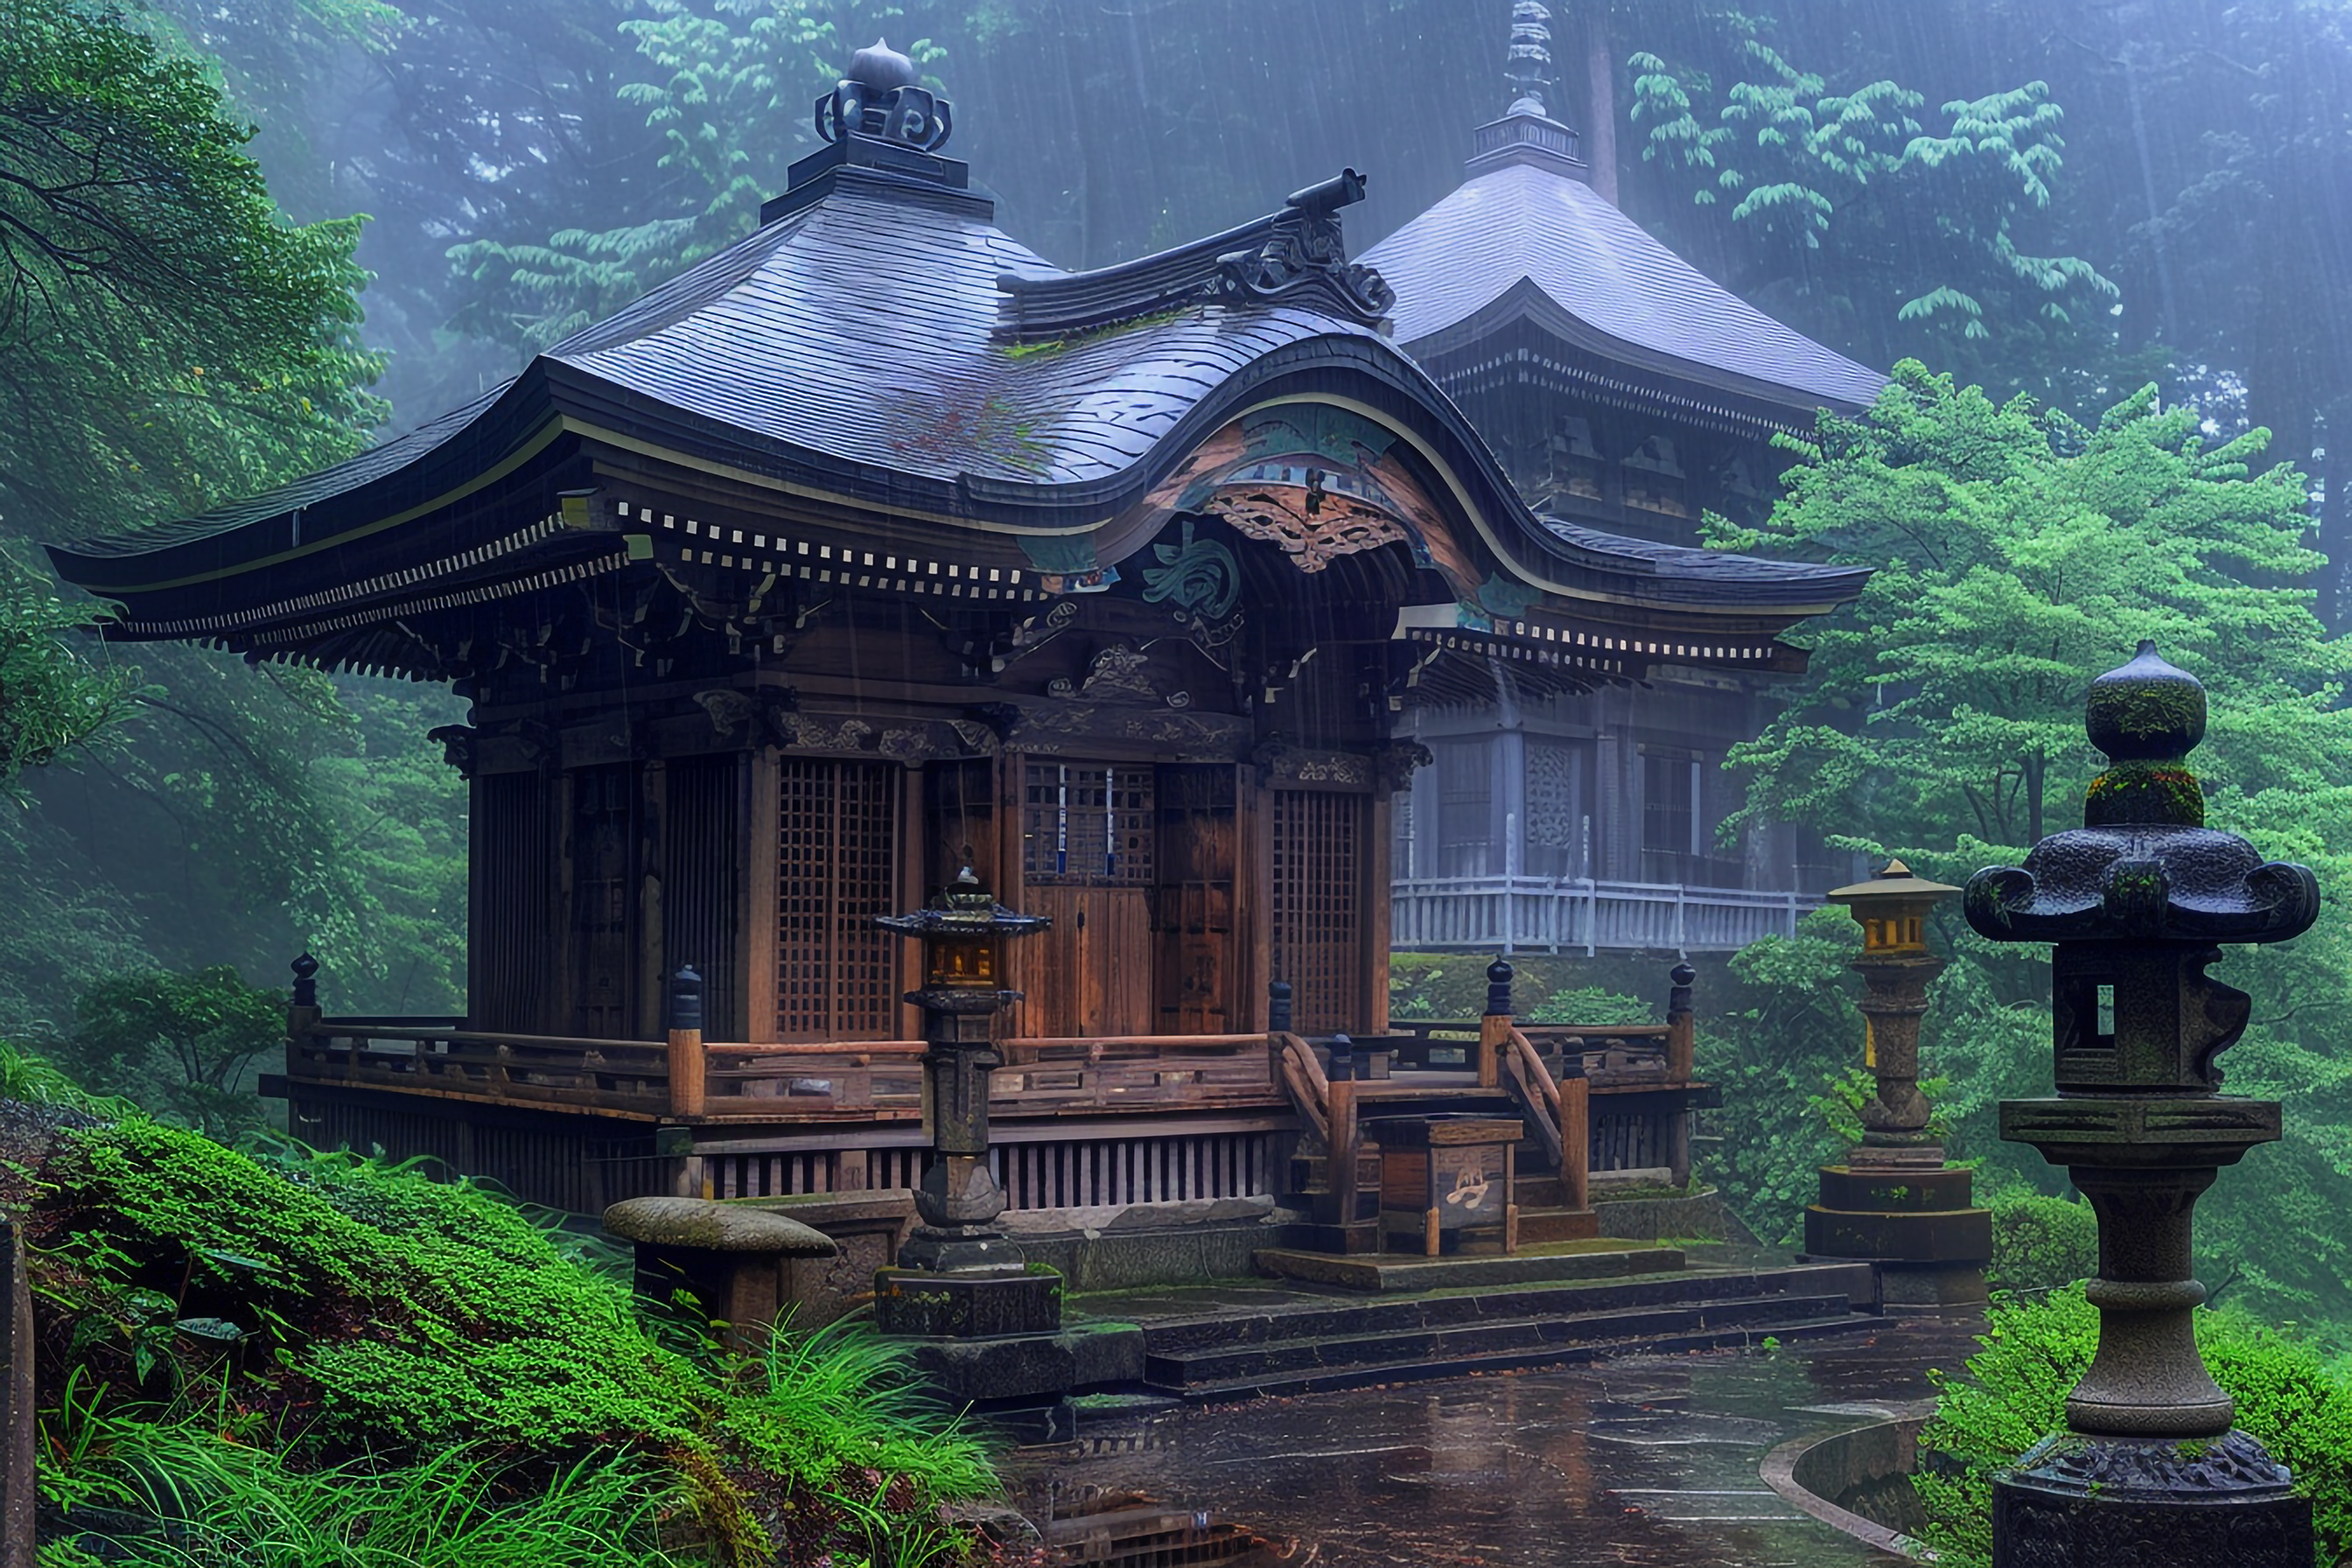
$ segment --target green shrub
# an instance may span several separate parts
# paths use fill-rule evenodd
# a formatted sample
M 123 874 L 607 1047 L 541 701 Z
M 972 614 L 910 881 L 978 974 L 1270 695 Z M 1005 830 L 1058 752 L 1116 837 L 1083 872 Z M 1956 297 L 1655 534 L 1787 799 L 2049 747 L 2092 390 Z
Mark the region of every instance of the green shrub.
M 1553 992 L 1524 1016 L 1527 1021 L 1538 1023 L 1604 1026 L 1653 1024 L 1659 1021 L 1650 1005 L 1641 999 L 1594 986 L 1584 986 Z
M 0 1196 L 27 1225 L 43 1332 L 42 1487 L 53 1510 L 79 1507 L 87 1517 L 44 1545 L 43 1568 L 79 1568 L 97 1558 L 187 1568 L 409 1568 L 409 1564 L 689 1563 L 745 1568 L 780 1562 L 915 1564 L 961 1556 L 968 1542 L 940 1521 L 939 1504 L 994 1489 L 982 1442 L 913 1390 L 904 1350 L 850 1327 L 779 1335 L 763 1356 L 731 1353 L 688 1309 L 641 1301 L 592 1246 L 542 1226 L 490 1189 L 372 1160 L 281 1147 L 263 1163 L 187 1131 L 124 1113 L 111 1122 L 52 1124 L 28 1166 L 0 1166 Z M 10 1089 L 53 1088 L 34 1059 L 0 1051 Z
M 1984 1568 L 1990 1561 L 1990 1486 L 1995 1474 L 2044 1436 L 2063 1427 L 2063 1398 L 2087 1369 L 2096 1347 L 2098 1315 L 2078 1285 L 2068 1285 L 2035 1301 L 1997 1303 L 1965 1378 L 1939 1373 L 1937 1411 L 1920 1435 L 1921 1464 L 1914 1482 L 1930 1519 L 1922 1537 L 1949 1568 Z M 2313 1500 L 2322 1562 L 2333 1563 L 2352 1545 L 2352 1382 L 2332 1372 L 2318 1352 L 2231 1310 L 2197 1313 L 2198 1341 L 2216 1381 L 2237 1401 L 2236 1424 L 2293 1469 L 2296 1491 Z
M 2022 1190 L 2011 1190 L 1987 1199 L 1992 1226 L 1992 1257 L 1987 1271 L 1988 1284 L 1994 1289 L 2018 1293 L 2037 1293 L 2067 1286 L 2098 1272 L 2098 1238 L 2096 1218 L 2086 1202 L 2048 1196 Z

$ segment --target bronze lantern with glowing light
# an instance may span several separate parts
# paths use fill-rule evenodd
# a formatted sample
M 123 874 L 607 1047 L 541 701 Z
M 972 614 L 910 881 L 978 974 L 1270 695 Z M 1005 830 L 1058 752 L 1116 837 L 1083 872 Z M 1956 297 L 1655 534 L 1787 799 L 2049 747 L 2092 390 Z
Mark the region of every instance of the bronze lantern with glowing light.
M 1916 1308 L 1969 1305 L 1985 1299 L 1982 1266 L 1990 1256 L 1990 1212 L 1972 1206 L 1972 1173 L 1948 1166 L 1930 1124 L 1930 1107 L 1919 1089 L 1919 1034 L 1928 984 L 1946 965 L 1927 946 L 1927 920 L 1933 909 L 1960 889 L 1919 877 L 1896 858 L 1875 879 L 1829 891 L 1827 900 L 1845 906 L 1864 934 L 1864 950 L 1851 963 L 1864 980 L 1865 1066 L 1874 1078 L 1874 1093 L 1862 1108 L 1863 1138 L 1843 1163 L 1822 1168 L 1820 1201 L 1806 1211 L 1806 1252 L 1815 1257 L 1866 1259 L 1876 1265 L 1882 1303 Z
M 1929 1107 L 1918 1089 L 1918 1036 L 1927 986 L 1946 965 L 1927 950 L 1925 923 L 1934 906 L 1958 894 L 1959 889 L 1918 877 L 1900 859 L 1892 859 L 1877 879 L 1829 891 L 1828 902 L 1844 905 L 1864 933 L 1864 952 L 1852 965 L 1864 979 L 1865 1065 L 1876 1078 L 1876 1093 L 1863 1109 L 1864 1149 L 1856 1157 L 1897 1163 L 1940 1164 L 1943 1157 L 1928 1131 Z

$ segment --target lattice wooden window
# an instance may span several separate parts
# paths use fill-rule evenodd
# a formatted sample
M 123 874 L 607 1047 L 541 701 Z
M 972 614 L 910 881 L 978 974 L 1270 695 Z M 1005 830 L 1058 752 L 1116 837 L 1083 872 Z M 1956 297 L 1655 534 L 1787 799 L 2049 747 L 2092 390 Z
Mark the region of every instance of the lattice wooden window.
M 1276 791 L 1274 795 L 1272 948 L 1273 978 L 1289 981 L 1293 988 L 1296 1026 L 1303 1032 L 1319 1034 L 1359 1026 L 1362 973 L 1360 908 L 1360 839 L 1365 801 L 1352 795 L 1307 791 Z
M 1149 764 L 1118 766 L 1083 763 L 1032 763 L 1026 770 L 1024 812 L 1024 873 L 1030 885 L 1150 885 L 1154 876 L 1154 772 Z
M 895 764 L 788 758 L 780 763 L 778 984 L 777 1029 L 783 1040 L 887 1038 L 895 1035 L 898 983 L 897 941 L 873 925 L 873 917 L 897 912 L 899 774 Z

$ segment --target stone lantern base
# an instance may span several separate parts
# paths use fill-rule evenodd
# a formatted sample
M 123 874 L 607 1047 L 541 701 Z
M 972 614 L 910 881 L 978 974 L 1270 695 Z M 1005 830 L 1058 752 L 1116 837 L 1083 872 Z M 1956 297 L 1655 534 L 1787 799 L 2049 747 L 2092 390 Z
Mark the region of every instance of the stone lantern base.
M 1974 1308 L 1987 1300 L 1984 1268 L 1991 1254 L 1990 1211 L 1972 1205 L 1972 1172 L 1942 1164 L 1940 1149 L 1924 1152 L 1916 1161 L 1871 1159 L 1882 1151 L 1863 1148 L 1847 1164 L 1821 1167 L 1820 1200 L 1806 1212 L 1804 1251 L 1807 1258 L 1872 1262 L 1877 1274 L 1881 1309 L 1931 1310 Z
M 990 1339 L 1059 1332 L 1062 1326 L 1064 1279 L 1050 1268 L 1032 1271 L 1017 1264 L 1009 1269 L 957 1273 L 909 1268 L 885 1268 L 876 1274 L 876 1321 L 883 1333 L 932 1338 Z
M 2046 1439 L 1993 1484 L 1993 1568 L 2095 1568 L 2126 1563 L 2198 1565 L 2206 1568 L 2308 1568 L 2315 1552 L 2311 1503 L 2289 1490 L 2288 1472 L 2243 1432 L 2207 1439 L 2092 1437 L 2070 1434 Z

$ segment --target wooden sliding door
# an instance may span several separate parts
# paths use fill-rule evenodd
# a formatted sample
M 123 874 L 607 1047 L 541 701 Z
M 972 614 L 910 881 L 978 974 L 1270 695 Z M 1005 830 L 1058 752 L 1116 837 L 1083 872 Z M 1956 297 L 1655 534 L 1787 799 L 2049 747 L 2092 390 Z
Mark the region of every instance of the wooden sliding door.
M 1013 1026 L 1018 1036 L 1046 1037 L 1149 1034 L 1153 1028 L 1151 898 L 1155 878 L 1155 779 L 1151 765 L 1032 760 L 1024 764 L 1023 785 L 1023 893 L 1027 911 L 1052 919 L 1049 931 L 1021 942 L 1016 957 L 1021 986 L 1027 994 Z

